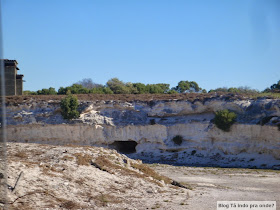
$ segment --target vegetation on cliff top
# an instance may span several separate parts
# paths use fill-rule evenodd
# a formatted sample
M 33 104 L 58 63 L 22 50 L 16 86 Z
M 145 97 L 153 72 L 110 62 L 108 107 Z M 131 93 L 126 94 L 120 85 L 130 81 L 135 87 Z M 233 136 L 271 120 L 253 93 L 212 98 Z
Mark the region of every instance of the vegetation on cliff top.
M 149 84 L 125 82 L 122 81 L 117 78 L 113 78 L 107 81 L 106 85 L 98 84 L 93 82 L 92 79 L 84 79 L 78 82 L 66 87 L 60 87 L 57 92 L 53 87 L 36 91 L 24 91 L 24 95 L 56 95 L 77 94 L 167 94 L 190 93 L 207 93 L 207 91 L 203 89 L 194 81 L 190 81 L 184 80 L 180 81 L 176 87 L 170 88 L 170 84 L 163 83 L 153 84 Z M 246 86 L 242 87 L 222 87 L 214 89 L 211 89 L 208 93 L 213 93 L 219 92 L 221 93 L 244 94 L 249 95 L 253 97 L 261 97 L 265 96 L 274 97 L 280 97 L 280 79 L 277 83 L 273 84 L 270 88 L 266 88 L 264 91 L 260 91 L 250 88 Z
M 195 92 L 200 94 L 201 92 L 206 93 L 206 90 L 201 88 L 196 82 L 192 81 L 180 81 L 176 87 L 170 88 L 170 84 L 163 83 L 153 84 L 133 83 L 129 82 L 125 83 L 117 78 L 113 78 L 107 81 L 106 85 L 96 84 L 90 79 L 84 79 L 67 87 L 60 87 L 56 93 L 54 88 L 50 87 L 49 89 L 44 89 L 36 91 L 24 91 L 25 95 L 64 95 L 68 93 L 75 94 L 164 94 L 185 93 L 191 93 Z

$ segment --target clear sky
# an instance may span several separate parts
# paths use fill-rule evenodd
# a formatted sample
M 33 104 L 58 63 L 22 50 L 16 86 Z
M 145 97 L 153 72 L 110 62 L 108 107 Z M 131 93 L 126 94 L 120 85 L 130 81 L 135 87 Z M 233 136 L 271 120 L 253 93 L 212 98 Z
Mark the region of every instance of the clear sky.
M 24 85 L 24 90 L 35 90 L 52 87 L 68 86 L 84 78 L 91 78 L 94 82 L 104 84 L 111 78 L 116 77 L 125 82 L 160 83 L 169 83 L 173 88 L 181 80 L 195 81 L 203 88 L 208 90 L 219 87 L 229 87 L 248 86 L 252 88 L 262 90 L 280 80 L 280 0 L 274 0 L 43 0 L 2 0 L 2 23 L 3 27 L 4 57 L 8 59 L 16 59 L 19 64 L 20 72 L 26 81 Z

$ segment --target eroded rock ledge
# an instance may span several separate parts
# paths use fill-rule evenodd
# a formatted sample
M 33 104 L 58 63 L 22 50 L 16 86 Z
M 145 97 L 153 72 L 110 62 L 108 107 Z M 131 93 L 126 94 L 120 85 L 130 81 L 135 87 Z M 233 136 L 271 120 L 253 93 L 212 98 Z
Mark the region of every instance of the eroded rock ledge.
M 251 167 L 280 169 L 280 133 L 279 129 L 280 119 L 280 100 L 272 99 L 236 99 L 232 100 L 225 97 L 217 97 L 201 100 L 180 100 L 134 101 L 130 102 L 118 101 L 85 101 L 80 101 L 80 107 L 81 115 L 79 119 L 68 121 L 64 120 L 60 113 L 59 100 L 38 101 L 34 100 L 29 100 L 16 105 L 7 105 L 7 118 L 8 140 L 18 142 L 31 142 L 62 145 L 69 144 L 104 146 L 114 148 L 133 157 L 152 162 L 167 162 L 175 164 L 235 167 Z M 230 132 L 225 132 L 217 128 L 212 122 L 214 112 L 222 109 L 228 109 L 238 113 L 237 123 L 232 126 Z M 177 136 L 181 136 L 183 141 L 179 144 L 172 140 Z

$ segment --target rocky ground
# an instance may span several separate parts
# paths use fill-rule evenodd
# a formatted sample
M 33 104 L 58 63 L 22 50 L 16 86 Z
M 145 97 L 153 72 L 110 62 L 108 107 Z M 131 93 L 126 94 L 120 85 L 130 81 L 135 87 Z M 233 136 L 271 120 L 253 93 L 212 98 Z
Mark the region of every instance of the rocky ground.
M 55 146 L 38 144 L 16 143 L 8 143 L 7 149 L 8 153 L 7 184 L 8 182 L 8 209 L 101 209 L 186 209 L 186 205 L 192 191 L 188 189 L 172 185 L 172 180 L 155 172 L 140 161 L 130 159 L 114 150 L 95 147 L 70 146 Z

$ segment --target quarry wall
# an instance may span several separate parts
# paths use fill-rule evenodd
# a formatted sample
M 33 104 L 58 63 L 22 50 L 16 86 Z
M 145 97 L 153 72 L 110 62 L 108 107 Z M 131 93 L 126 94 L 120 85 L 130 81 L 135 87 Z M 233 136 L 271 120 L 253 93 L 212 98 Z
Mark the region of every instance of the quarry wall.
M 8 141 L 19 142 L 40 143 L 60 145 L 71 144 L 103 146 L 117 149 L 131 157 L 141 159 L 147 162 L 159 162 L 183 165 L 238 167 L 267 168 L 280 169 L 280 132 L 279 128 L 280 120 L 280 100 L 272 99 L 257 99 L 231 100 L 221 97 L 202 100 L 172 100 L 143 102 L 139 101 L 128 102 L 120 101 L 80 101 L 80 118 L 69 121 L 63 119 L 60 112 L 59 101 L 52 100 L 37 102 L 33 100 L 27 101 L 20 104 L 7 106 L 7 135 Z M 213 124 L 214 112 L 223 109 L 228 109 L 237 113 L 237 121 L 231 128 L 229 132 L 225 132 L 219 129 Z M 174 141 L 175 136 L 180 137 L 181 142 Z

